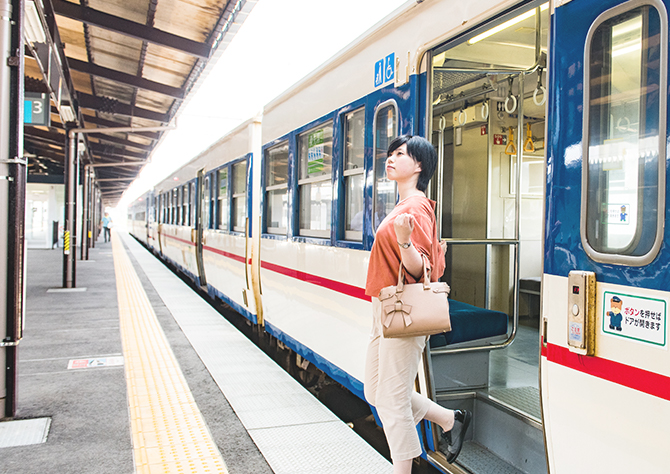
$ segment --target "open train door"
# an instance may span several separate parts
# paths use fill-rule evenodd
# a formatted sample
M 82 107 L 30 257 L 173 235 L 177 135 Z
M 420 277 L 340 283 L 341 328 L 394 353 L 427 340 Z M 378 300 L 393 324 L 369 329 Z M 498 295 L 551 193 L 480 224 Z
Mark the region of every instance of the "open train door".
M 206 289 L 207 285 L 203 257 L 204 224 L 206 215 L 206 211 L 209 207 L 209 177 L 205 177 L 205 169 L 203 168 L 197 172 L 196 187 L 197 191 L 194 201 L 196 203 L 194 229 L 195 233 L 196 259 L 199 281 L 200 286 Z
M 668 473 L 667 447 L 670 436 L 670 354 L 668 342 L 668 254 L 664 225 L 666 216 L 668 27 L 667 8 L 664 2 L 652 0 L 620 2 L 611 0 L 597 2 L 571 1 L 556 7 L 552 17 L 552 39 L 549 118 L 552 135 L 547 172 L 547 195 L 542 315 L 543 319 L 541 369 L 542 400 L 550 471 L 561 473 L 627 472 Z
M 438 151 L 438 168 L 429 188 L 429 197 L 436 201 L 439 236 L 448 242 L 447 269 L 443 278 L 451 287 L 452 332 L 431 337 L 420 379 L 420 391 L 428 394 L 438 403 L 452 409 L 463 408 L 473 412 L 473 421 L 460 456 L 454 464 L 448 464 L 439 428 L 426 423 L 424 429 L 427 460 L 447 473 L 474 473 L 507 472 L 546 473 L 546 463 L 539 388 L 539 287 L 530 298 L 524 292 L 527 286 L 538 287 L 542 272 L 542 219 L 545 158 L 546 62 L 549 22 L 549 4 L 537 1 L 506 11 L 453 40 L 437 46 L 426 56 L 422 69 L 428 71 L 428 134 Z

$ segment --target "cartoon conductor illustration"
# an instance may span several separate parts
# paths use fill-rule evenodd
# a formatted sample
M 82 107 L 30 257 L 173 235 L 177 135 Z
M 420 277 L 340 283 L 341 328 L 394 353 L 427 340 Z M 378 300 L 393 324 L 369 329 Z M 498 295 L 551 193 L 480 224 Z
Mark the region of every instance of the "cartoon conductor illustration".
M 627 213 L 627 209 L 625 205 L 622 205 L 620 211 L 620 222 L 626 222 Z
M 622 317 L 621 313 L 622 307 L 622 300 L 616 296 L 612 296 L 610 303 L 610 311 L 607 313 L 610 318 L 609 328 L 614 329 L 618 331 L 622 331 L 621 323 L 622 325 Z

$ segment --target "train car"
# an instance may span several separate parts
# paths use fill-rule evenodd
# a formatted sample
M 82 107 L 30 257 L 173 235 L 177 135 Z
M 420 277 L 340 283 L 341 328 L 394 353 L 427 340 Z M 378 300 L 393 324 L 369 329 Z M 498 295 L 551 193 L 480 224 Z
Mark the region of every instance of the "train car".
M 667 1 L 606 1 L 595 3 L 573 1 L 556 8 L 552 21 L 549 123 L 551 134 L 547 171 L 541 374 L 545 432 L 552 472 L 668 472 L 665 445 L 670 436 L 670 357 L 667 334 L 669 238 L 665 222 L 668 210 L 666 198 L 667 168 L 668 20 Z M 626 407 L 634 407 L 630 415 L 612 416 Z
M 151 190 L 143 194 L 133 202 L 131 206 L 128 207 L 127 216 L 127 227 L 129 232 L 146 245 L 149 245 L 148 234 L 148 222 L 152 220 L 150 216 L 154 211 L 154 207 L 151 199 L 152 195 Z
M 487 1 L 459 2 L 429 0 L 408 3 L 264 108 L 263 117 L 245 123 L 152 190 L 157 223 L 144 226 L 148 245 L 214 296 L 226 301 L 258 328 L 297 354 L 300 365 L 313 364 L 362 398 L 363 363 L 370 329 L 370 300 L 364 293 L 366 270 L 376 228 L 396 202 L 395 186 L 385 178 L 386 147 L 400 134 L 419 134 L 433 141 L 440 162 L 427 193 L 436 203 L 440 237 L 448 242 L 446 281 L 451 285 L 452 332 L 430 338 L 416 388 L 447 407 L 472 409 L 475 420 L 456 464 L 447 464 L 435 425 L 420 424 L 426 460 L 444 472 L 665 472 L 662 444 L 668 438 L 668 362 L 665 221 L 667 82 L 667 10 L 663 1 Z
M 528 326 L 520 327 L 521 284 L 538 294 L 541 276 L 543 187 L 546 62 L 549 21 L 548 3 L 483 2 L 460 7 L 450 2 L 411 3 L 263 109 L 261 276 L 265 330 L 358 394 L 362 394 L 363 365 L 370 329 L 370 300 L 364 293 L 366 269 L 376 227 L 397 202 L 395 186 L 385 178 L 386 149 L 391 140 L 400 134 L 420 134 L 434 141 L 441 161 L 428 193 L 437 203 L 440 236 L 449 242 L 447 281 L 452 285 L 452 331 L 448 337 L 432 338 L 420 389 L 445 405 L 472 409 L 476 422 L 458 466 L 449 466 L 439 446 L 437 429 L 427 424 L 423 428 L 427 460 L 446 470 L 476 469 L 482 459 L 527 472 L 546 472 L 537 372 L 539 351 L 537 295 L 529 295 Z M 528 347 L 519 355 L 505 349 L 516 338 Z M 513 364 L 515 370 L 501 373 Z
M 258 119 L 251 119 L 238 127 L 158 184 L 154 190 L 157 219 L 155 225 L 149 224 L 149 233 L 154 251 L 214 297 L 219 298 L 254 323 L 258 323 L 256 301 L 259 294 L 252 286 L 252 252 L 254 248 L 250 232 L 250 228 L 254 213 L 252 185 L 253 146 L 260 148 L 260 123 Z

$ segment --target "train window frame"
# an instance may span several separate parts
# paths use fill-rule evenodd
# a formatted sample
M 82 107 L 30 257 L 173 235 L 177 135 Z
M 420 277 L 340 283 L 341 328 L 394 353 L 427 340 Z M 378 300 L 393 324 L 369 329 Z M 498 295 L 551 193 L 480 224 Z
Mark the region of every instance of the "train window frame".
M 344 197 L 344 203 L 341 214 L 344 217 L 341 223 L 342 227 L 341 231 L 345 241 L 360 242 L 362 243 L 363 237 L 365 206 L 365 181 L 366 171 L 365 162 L 366 108 L 365 105 L 349 110 L 341 114 L 341 138 L 342 147 L 341 156 L 342 190 Z M 347 168 L 350 162 L 349 151 L 349 125 L 351 121 L 355 120 L 358 114 L 362 114 L 362 157 L 360 167 Z M 357 178 L 361 179 L 361 209 L 349 220 L 349 216 L 351 192 L 349 182 Z M 358 220 L 360 216 L 360 230 L 352 229 L 354 219 Z
M 195 213 L 197 208 L 195 204 L 196 200 L 196 181 L 194 178 L 189 184 L 189 226 L 194 227 L 196 226 L 197 220 Z
M 610 253 L 594 247 L 589 240 L 588 224 L 590 193 L 591 142 L 591 87 L 584 87 L 583 100 L 582 179 L 580 227 L 581 241 L 586 254 L 595 262 L 634 266 L 642 266 L 651 263 L 659 253 L 663 240 L 665 213 L 665 186 L 667 107 L 667 94 L 659 93 L 658 108 L 657 172 L 656 180 L 657 191 L 656 214 L 656 228 L 653 242 L 644 255 L 633 255 L 625 252 L 635 251 L 643 236 L 642 220 L 648 220 L 648 213 L 645 213 L 645 206 L 638 206 L 643 201 L 641 194 L 643 189 L 640 185 L 641 180 L 651 168 L 644 165 L 644 161 L 638 158 L 637 207 L 642 210 L 637 215 L 635 233 L 627 247 L 616 248 Z M 668 21 L 663 3 L 657 0 L 632 0 L 605 11 L 597 17 L 589 29 L 586 40 L 584 54 L 584 65 L 591 65 L 593 41 L 601 26 L 607 22 L 646 6 L 655 9 L 658 16 L 660 38 L 658 83 L 660 92 L 667 90 L 668 44 Z M 591 66 L 584 67 L 584 84 L 591 84 Z M 644 73 L 650 69 L 643 66 L 640 76 L 640 90 L 646 86 Z M 644 44 L 647 32 L 642 24 L 640 44 Z M 594 156 L 594 160 L 599 159 L 595 164 L 604 163 L 603 159 Z M 639 129 L 637 140 L 638 145 L 642 143 Z M 645 64 L 641 54 L 641 65 Z M 600 191 L 600 186 L 595 190 Z
M 171 225 L 172 223 L 172 190 L 165 192 L 166 200 L 166 219 L 165 223 Z
M 230 195 L 229 203 L 231 216 L 230 221 L 232 231 L 242 233 L 246 232 L 246 220 L 248 212 L 247 207 L 247 196 L 248 192 L 247 188 L 248 174 L 248 161 L 246 157 L 229 162 L 229 183 L 231 183 L 229 191 Z M 238 177 L 236 174 L 238 169 L 243 169 L 244 180 L 242 181 L 243 189 L 242 193 L 236 186 L 241 184 L 237 182 Z M 237 219 L 240 218 L 237 206 L 242 202 L 242 221 L 237 223 Z
M 202 214 L 203 218 L 202 229 L 211 229 L 211 180 L 212 174 L 208 172 L 204 177 L 202 202 L 203 210 Z
M 172 223 L 172 215 L 173 211 L 172 206 L 172 190 L 168 190 L 170 191 L 165 192 L 166 204 L 166 218 L 165 223 L 171 225 Z
M 375 219 L 378 213 L 377 205 L 378 203 L 377 195 L 378 183 L 383 180 L 378 178 L 377 159 L 377 124 L 379 112 L 392 105 L 395 113 L 395 135 L 394 139 L 400 136 L 400 122 L 401 124 L 400 111 L 397 102 L 393 99 L 389 99 L 377 105 L 374 112 L 372 128 L 373 137 L 372 158 L 373 187 L 372 194 L 372 213 L 371 220 L 373 235 L 376 235 L 376 231 L 380 223 L 390 210 L 386 209 L 387 212 L 380 218 Z M 397 200 L 397 186 L 394 182 L 394 199 L 392 208 Z M 382 167 L 384 179 L 388 181 L 385 177 L 386 175 L 385 166 Z M 387 149 L 383 150 L 386 155 Z
M 173 208 L 172 225 L 180 225 L 180 191 L 178 187 L 172 190 L 172 206 Z
M 181 188 L 177 187 L 172 190 L 172 204 L 173 212 L 172 221 L 172 225 L 181 225 Z
M 182 206 L 181 225 L 186 226 L 190 225 L 189 218 L 190 217 L 189 206 L 190 201 L 189 190 L 190 187 L 188 183 L 183 185 L 181 189 L 182 193 L 182 198 L 181 202 Z
M 229 231 L 231 222 L 230 221 L 230 170 L 227 164 L 215 170 L 216 176 L 216 229 L 220 231 Z M 225 173 L 226 186 L 224 194 L 221 191 L 221 185 L 222 173 Z M 226 222 L 221 218 L 225 217 L 225 221 Z
M 330 239 L 331 235 L 333 206 L 333 167 L 334 163 L 333 148 L 335 137 L 335 121 L 331 118 L 320 122 L 296 135 L 297 151 L 297 157 L 295 165 L 297 170 L 297 192 L 296 196 L 297 220 L 298 237 L 309 237 L 321 239 Z M 326 217 L 322 229 L 315 229 L 309 223 L 309 227 L 303 227 L 303 190 L 314 185 L 325 185 L 330 188 L 330 194 L 328 198 L 321 201 L 326 209 Z M 312 169 L 318 167 L 320 159 L 322 169 L 326 167 L 327 157 L 331 158 L 328 172 L 321 171 L 317 176 L 310 176 L 310 154 L 312 161 Z M 330 137 L 325 136 L 324 131 L 330 129 Z M 310 198 L 310 211 L 314 201 Z M 322 140 L 318 143 L 312 143 L 312 140 Z M 316 134 L 322 131 L 320 139 Z M 330 154 L 325 152 L 330 148 Z M 310 144 L 315 145 L 310 148 Z M 302 178 L 303 174 L 307 176 Z
M 263 228 L 265 233 L 280 236 L 286 236 L 290 225 L 289 214 L 290 205 L 289 200 L 289 190 L 291 159 L 291 147 L 287 137 L 263 149 L 263 163 L 262 167 L 264 179 L 263 194 L 264 203 L 263 208 L 264 215 L 263 218 Z M 270 152 L 286 148 L 286 174 L 284 183 L 268 185 L 270 174 L 269 165 L 270 167 Z M 277 191 L 282 192 L 286 209 L 282 209 L 283 217 L 286 224 L 286 227 L 276 226 L 271 226 L 268 221 L 272 214 L 272 202 L 269 198 L 269 194 Z
M 169 224 L 170 212 L 170 202 L 169 193 L 167 192 L 163 192 L 164 205 L 163 214 L 163 219 L 162 223 L 167 224 Z

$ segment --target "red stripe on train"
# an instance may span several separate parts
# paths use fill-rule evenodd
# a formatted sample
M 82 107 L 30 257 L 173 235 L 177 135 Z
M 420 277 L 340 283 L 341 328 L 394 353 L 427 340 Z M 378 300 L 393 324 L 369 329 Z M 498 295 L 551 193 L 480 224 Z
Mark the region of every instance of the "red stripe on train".
M 203 249 L 211 252 L 225 257 L 230 258 L 241 263 L 244 263 L 245 261 L 244 257 L 239 255 L 228 252 L 215 248 L 203 245 Z M 250 260 L 249 263 L 251 263 Z
M 365 294 L 365 290 L 362 288 L 310 274 L 289 268 L 281 266 L 264 261 L 262 261 L 261 266 L 262 268 L 312 284 L 332 290 L 340 293 L 367 301 L 371 301 L 371 298 Z
M 362 288 L 310 274 L 264 261 L 262 261 L 261 266 L 262 268 L 312 284 L 332 290 L 346 295 L 367 301 L 371 301 L 371 298 L 365 294 L 364 288 Z M 203 245 L 203 249 L 226 257 L 244 263 L 244 257 L 211 247 Z M 190 241 L 166 234 L 165 236 L 183 243 L 195 246 L 195 244 Z
M 541 351 L 543 357 L 546 357 L 548 361 L 636 390 L 670 401 L 670 377 L 613 361 L 607 359 L 589 356 L 584 356 L 571 352 L 569 349 L 549 343 Z
M 216 248 L 203 245 L 203 249 L 213 253 L 221 255 L 225 257 L 230 258 L 244 264 L 244 257 L 239 255 L 224 251 Z M 195 246 L 195 243 L 188 240 L 182 239 L 178 237 L 166 234 L 161 234 L 166 237 L 177 241 L 191 246 Z
M 196 246 L 194 245 L 196 244 L 189 240 L 182 239 L 178 237 L 167 234 L 159 234 L 163 236 L 180 242 L 191 246 Z

